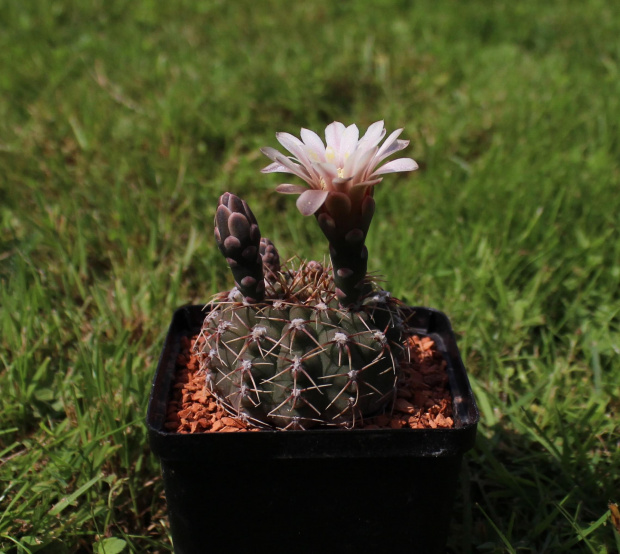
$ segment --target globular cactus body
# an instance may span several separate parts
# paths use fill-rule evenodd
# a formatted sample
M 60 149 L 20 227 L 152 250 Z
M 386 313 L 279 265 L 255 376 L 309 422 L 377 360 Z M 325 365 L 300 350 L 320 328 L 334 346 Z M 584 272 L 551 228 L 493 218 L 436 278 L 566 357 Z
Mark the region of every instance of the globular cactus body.
M 400 304 L 381 290 L 369 295 L 356 312 L 339 308 L 331 271 L 312 261 L 298 269 L 278 273 L 277 278 L 266 282 L 266 298 L 261 302 L 248 304 L 236 290 L 222 297 L 206 318 L 202 331 L 204 340 L 200 354 L 208 385 L 231 411 L 267 425 L 290 429 L 307 428 L 317 424 L 349 426 L 374 413 L 394 398 L 398 359 L 401 353 L 400 340 L 403 321 Z

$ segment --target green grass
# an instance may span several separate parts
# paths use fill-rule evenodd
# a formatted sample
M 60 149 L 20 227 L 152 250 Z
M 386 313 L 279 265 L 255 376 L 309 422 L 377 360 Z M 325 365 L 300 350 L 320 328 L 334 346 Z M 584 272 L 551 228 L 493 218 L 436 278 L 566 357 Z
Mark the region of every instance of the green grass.
M 363 126 L 384 118 L 388 129 L 403 126 L 421 170 L 411 175 L 390 175 L 377 189 L 378 212 L 369 237 L 370 269 L 386 276 L 391 292 L 413 304 L 435 306 L 451 316 L 481 411 L 478 442 L 464 464 L 451 541 L 454 552 L 617 552 L 620 535 L 613 527 L 607 503 L 620 501 L 620 9 L 603 0 L 536 2 L 435 1 L 279 2 L 50 0 L 0 3 L 0 414 L 0 552 L 168 552 L 170 548 L 159 469 L 147 446 L 144 418 L 150 381 L 173 308 L 204 299 L 231 284 L 212 238 L 212 216 L 218 196 L 227 189 L 244 196 L 253 207 L 264 233 L 274 238 L 283 254 L 323 259 L 327 249 L 313 219 L 299 216 L 291 199 L 272 192 L 279 178 L 258 173 L 268 161 L 257 152 L 261 145 L 276 146 L 275 131 L 298 133 L 301 126 L 319 130 L 334 119 Z

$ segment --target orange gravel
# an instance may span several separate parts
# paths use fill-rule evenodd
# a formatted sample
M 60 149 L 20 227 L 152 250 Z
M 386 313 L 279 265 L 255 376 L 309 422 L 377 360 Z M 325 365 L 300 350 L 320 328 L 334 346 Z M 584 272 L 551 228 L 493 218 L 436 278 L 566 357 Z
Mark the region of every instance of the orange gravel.
M 389 428 L 394 429 L 452 428 L 454 424 L 452 416 L 452 404 L 446 371 L 446 363 L 431 338 L 413 335 L 406 340 L 410 361 L 401 362 L 401 377 L 398 384 L 397 398 L 391 412 L 366 419 L 356 427 L 367 429 Z M 181 350 L 176 362 L 176 379 L 168 406 L 165 428 L 169 432 L 184 433 L 260 431 L 257 427 L 230 416 L 205 387 L 205 376 L 199 372 L 199 364 L 197 356 L 191 354 L 193 343 L 199 339 L 195 337 L 182 337 Z

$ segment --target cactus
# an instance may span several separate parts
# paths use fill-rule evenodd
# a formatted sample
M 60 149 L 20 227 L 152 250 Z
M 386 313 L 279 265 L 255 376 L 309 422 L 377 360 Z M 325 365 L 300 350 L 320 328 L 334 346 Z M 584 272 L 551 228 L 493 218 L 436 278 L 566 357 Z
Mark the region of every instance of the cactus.
M 354 427 L 357 422 L 387 406 L 395 397 L 399 358 L 403 355 L 402 338 L 407 329 L 404 306 L 366 274 L 368 254 L 364 242 L 374 211 L 373 188 L 382 173 L 415 169 L 413 160 L 396 160 L 375 171 L 376 165 L 390 154 L 405 147 L 407 141 L 395 141 L 400 131 L 392 134 L 380 149 L 377 145 L 384 135 L 383 122 L 374 123 L 360 142 L 354 125 L 347 128 L 335 122 L 326 129 L 327 149 L 314 133 L 302 129 L 304 144 L 290 135 L 278 134 L 278 140 L 294 154 L 299 164 L 269 148 L 262 151 L 274 161 L 264 172 L 287 171 L 300 176 L 311 185 L 310 189 L 293 185 L 280 185 L 279 192 L 301 193 L 298 207 L 303 214 L 316 216 L 319 225 L 329 242 L 332 267 L 313 261 L 300 263 L 295 267 L 281 266 L 278 251 L 270 240 L 261 236 L 257 221 L 246 202 L 229 192 L 221 196 L 215 218 L 216 242 L 232 271 L 236 286 L 230 291 L 217 295 L 205 320 L 196 347 L 206 384 L 228 410 L 259 425 L 287 429 L 303 429 L 316 425 Z M 328 167 L 330 158 L 341 166 Z

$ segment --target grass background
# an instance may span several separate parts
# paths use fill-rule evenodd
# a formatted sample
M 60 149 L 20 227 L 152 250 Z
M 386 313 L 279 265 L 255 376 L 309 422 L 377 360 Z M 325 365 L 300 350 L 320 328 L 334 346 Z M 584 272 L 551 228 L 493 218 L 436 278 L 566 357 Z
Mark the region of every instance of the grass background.
M 450 544 L 453 552 L 617 552 L 620 542 L 607 503 L 620 501 L 620 38 L 620 7 L 608 1 L 345 1 L 339 2 L 102 0 L 26 2 L 0 2 L 0 548 L 7 552 L 169 552 L 170 548 L 158 465 L 149 452 L 143 423 L 150 383 L 172 309 L 187 302 L 201 302 L 232 283 L 212 239 L 212 216 L 218 196 L 227 189 L 244 196 L 283 254 L 322 259 L 327 248 L 313 219 L 299 216 L 291 199 L 272 192 L 279 178 L 258 173 L 268 162 L 257 150 L 262 145 L 276 146 L 275 131 L 319 130 L 335 119 L 362 127 L 383 118 L 389 130 L 403 126 L 421 170 L 411 175 L 389 175 L 377 189 L 378 212 L 369 237 L 370 269 L 386 275 L 390 291 L 412 304 L 435 306 L 451 316 L 481 411 L 478 441 L 464 466 Z

